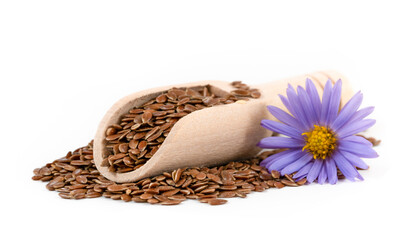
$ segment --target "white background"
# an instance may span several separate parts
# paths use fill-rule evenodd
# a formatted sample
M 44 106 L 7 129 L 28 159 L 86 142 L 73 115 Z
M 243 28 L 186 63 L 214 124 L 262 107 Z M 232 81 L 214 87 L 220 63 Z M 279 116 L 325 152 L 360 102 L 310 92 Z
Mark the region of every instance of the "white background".
M 402 1 L 381 2 L 287 1 L 102 1 L 15 1 L 0 1 L 0 45 L 1 163 L 0 168 L 1 186 L 0 239 L 7 239 L 124 239 L 128 238 L 141 239 L 260 239 L 373 239 L 377 238 L 414 239 L 413 217 L 415 213 L 413 138 L 414 71 L 415 64 L 414 7 Z M 277 189 L 251 194 L 245 199 L 231 199 L 227 205 L 213 207 L 190 200 L 173 207 L 115 201 L 103 198 L 76 201 L 60 199 L 56 192 L 48 192 L 44 183 L 31 181 L 33 169 L 64 155 L 68 151 L 87 144 L 93 137 L 100 119 L 112 104 L 126 94 L 156 86 L 210 79 L 231 81 L 242 80 L 250 85 L 325 69 L 335 69 L 348 76 L 355 90 L 362 90 L 364 97 L 363 107 L 374 105 L 376 109 L 372 117 L 378 122 L 367 134 L 382 139 L 382 145 L 377 148 L 380 158 L 367 160 L 371 170 L 361 172 L 366 181 L 353 183 L 345 180 L 334 186 L 313 184 L 305 187 Z

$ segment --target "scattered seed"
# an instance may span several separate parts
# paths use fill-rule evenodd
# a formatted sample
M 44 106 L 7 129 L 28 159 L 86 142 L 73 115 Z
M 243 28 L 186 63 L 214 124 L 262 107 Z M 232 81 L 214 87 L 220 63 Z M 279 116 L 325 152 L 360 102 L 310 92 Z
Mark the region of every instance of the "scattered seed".
M 253 191 L 260 192 L 270 188 L 296 187 L 306 184 L 307 180 L 304 178 L 296 182 L 292 174 L 282 176 L 274 170 L 269 174 L 266 169 L 260 166 L 260 162 L 269 156 L 282 150 L 265 151 L 253 158 L 240 162 L 231 162 L 223 166 L 208 168 L 188 168 L 178 169 L 172 172 L 168 172 L 132 183 L 117 184 L 100 175 L 93 161 L 93 141 L 87 145 L 69 153 L 64 157 L 47 164 L 43 167 L 35 169 L 32 179 L 47 182 L 46 189 L 53 191 L 57 191 L 60 197 L 66 199 L 78 199 L 104 197 L 117 200 L 166 205 L 176 205 L 187 199 L 196 199 L 202 202 L 217 205 L 227 203 L 222 198 L 240 197 L 244 198 Z M 115 155 L 112 161 L 128 162 L 129 155 Z M 344 178 L 340 171 L 337 172 L 339 179 Z M 117 125 L 111 127 L 119 130 Z
M 227 203 L 227 200 L 223 199 L 212 199 L 208 200 L 208 203 L 211 205 L 221 205 Z

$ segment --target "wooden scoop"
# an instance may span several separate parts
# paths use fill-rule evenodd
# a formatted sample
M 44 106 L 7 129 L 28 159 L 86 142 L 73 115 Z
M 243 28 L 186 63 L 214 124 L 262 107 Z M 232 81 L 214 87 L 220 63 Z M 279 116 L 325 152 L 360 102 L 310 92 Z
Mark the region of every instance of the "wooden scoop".
M 123 98 L 114 104 L 105 115 L 99 125 L 94 141 L 94 160 L 97 168 L 103 176 L 113 181 L 120 183 L 136 181 L 140 179 L 156 175 L 179 168 L 188 167 L 221 165 L 230 162 L 250 158 L 262 150 L 255 145 L 263 138 L 271 136 L 272 132 L 264 129 L 259 125 L 262 119 L 275 119 L 266 109 L 266 105 L 273 105 L 285 109 L 277 94 L 285 94 L 289 82 L 294 87 L 300 85 L 304 87 L 306 78 L 310 78 L 315 84 L 321 97 L 325 82 L 329 79 L 335 81 L 339 79 L 343 81 L 342 98 L 342 105 L 351 97 L 352 92 L 348 81 L 337 72 L 329 71 L 322 71 L 250 87 L 259 89 L 261 93 L 261 98 L 245 101 L 238 101 L 232 104 L 220 105 L 195 111 L 181 118 L 173 127 L 168 136 L 155 154 L 141 167 L 133 171 L 125 173 L 110 172 L 107 167 L 100 166 L 107 153 L 105 147 L 106 143 L 105 136 L 106 129 L 111 125 L 119 122 L 121 117 L 134 107 L 140 106 L 164 92 L 173 87 L 189 87 L 210 85 L 213 93 L 218 96 L 224 96 L 234 90 L 229 82 L 221 81 L 203 81 L 155 88 L 134 93 Z

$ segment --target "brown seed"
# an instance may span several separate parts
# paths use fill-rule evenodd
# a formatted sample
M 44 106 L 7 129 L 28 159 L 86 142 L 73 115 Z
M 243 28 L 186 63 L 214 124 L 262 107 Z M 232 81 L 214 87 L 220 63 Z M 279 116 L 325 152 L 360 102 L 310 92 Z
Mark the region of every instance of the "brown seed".
M 186 170 L 184 169 L 179 169 L 181 168 L 178 169 L 173 171 L 172 176 L 174 182 L 177 183 L 180 179 L 182 175 L 182 173 Z
M 95 198 L 100 197 L 103 195 L 101 193 L 97 192 L 91 192 L 89 193 L 88 193 L 84 196 L 87 198 Z
M 119 136 L 122 136 L 122 134 L 116 134 L 108 136 L 106 138 L 107 141 L 112 141 L 117 139 L 121 137 Z
M 138 132 L 140 133 L 136 133 L 133 137 L 134 140 L 139 140 L 137 139 L 145 138 L 143 137 L 147 134 L 144 132 Z
M 120 154 L 113 155 L 108 157 L 109 162 L 110 161 L 113 161 L 124 158 L 126 155 L 125 153 L 118 153 Z
M 159 130 L 147 139 L 148 142 L 151 142 L 155 140 L 160 137 L 163 133 L 163 131 L 159 129 L 157 129 Z
M 128 145 L 128 147 L 132 149 L 136 149 L 138 145 L 138 141 L 135 139 L 134 139 L 130 141 Z
M 283 176 L 289 180 L 289 181 L 294 182 L 296 182 L 291 178 L 292 177 L 286 174 Z
M 144 138 L 145 139 L 147 139 L 158 131 L 160 128 L 161 127 L 157 126 L 155 127 L 148 132 L 147 133 Z
M 147 200 L 143 199 L 142 199 L 139 197 L 132 197 L 132 201 L 139 203 L 147 202 Z
M 109 127 L 106 131 L 106 136 L 114 135 L 115 134 L 117 130 L 115 128 L 111 127 Z
M 223 199 L 212 199 L 208 200 L 208 203 L 211 205 L 221 205 L 227 203 L 227 200 Z
M 76 177 L 76 181 L 82 184 L 88 183 L 87 182 L 87 177 L 86 177 L 82 175 Z
M 163 192 L 173 190 L 176 188 L 172 186 L 160 186 L 159 189 L 160 192 Z
M 307 181 L 307 179 L 305 178 L 302 179 L 296 182 L 298 185 L 304 185 Z
M 128 112 L 130 113 L 133 114 L 139 114 L 143 112 L 143 109 L 134 109 L 136 108 L 132 109 Z
M 166 102 L 167 98 L 165 94 L 163 94 L 159 95 L 156 99 L 156 102 L 161 103 L 162 103 Z
M 158 181 L 160 182 L 166 179 L 166 176 L 162 175 L 160 175 L 155 178 L 157 182 Z
M 207 188 L 199 192 L 202 194 L 210 194 L 215 192 L 217 190 L 213 188 Z M 197 192 L 196 189 L 195 192 Z
M 157 111 L 152 113 L 154 117 L 159 117 L 164 116 L 168 113 L 165 111 Z M 165 121 L 161 120 L 162 121 L 164 122 Z
M 152 112 L 147 110 L 146 112 L 145 110 L 142 116 L 142 121 L 143 123 L 147 123 L 152 117 Z
M 273 178 L 278 179 L 280 178 L 280 173 L 278 171 L 272 170 L 271 174 Z
M 193 179 L 191 177 L 187 177 L 186 181 L 181 185 L 182 188 L 186 188 L 187 187 L 192 183 Z
M 124 144 L 120 144 L 119 147 L 119 151 L 122 153 L 127 153 L 128 152 L 129 144 L 125 143 Z
M 197 108 L 192 105 L 188 104 L 187 103 L 184 107 L 183 111 L 188 112 L 192 112 L 197 110 Z
M 226 183 L 226 181 L 230 181 L 233 180 L 233 176 L 231 175 L 229 171 L 222 171 L 221 176 L 222 174 L 222 178 Z
M 67 199 L 71 199 L 73 197 L 68 193 L 62 192 L 58 194 L 61 198 Z
M 136 130 L 141 127 L 141 123 L 137 123 L 133 125 L 129 128 L 132 130 Z
M 267 173 L 260 173 L 260 177 L 261 179 L 266 181 L 267 180 L 272 180 L 273 178 L 271 174 Z
M 107 187 L 108 191 L 115 192 L 123 191 L 127 189 L 127 187 L 122 185 L 118 185 L 114 184 L 115 185 L 110 185 Z
M 159 108 L 162 110 L 170 110 L 175 108 L 175 105 L 171 104 L 167 104 Z
M 169 127 L 173 125 L 173 123 L 172 122 L 168 122 L 166 123 L 161 126 L 160 125 L 160 130 L 164 131 L 165 130 L 169 128 Z
M 282 182 L 281 183 L 287 186 L 290 186 L 295 187 L 300 186 L 298 184 L 289 180 L 284 179 L 280 181 Z
M 246 183 L 242 185 L 242 188 L 245 189 L 251 189 L 251 190 L 255 189 L 255 186 L 249 183 Z
M 218 189 L 225 190 L 236 190 L 237 188 L 237 186 L 233 185 L 225 185 L 221 187 Z
M 163 192 L 162 195 L 166 197 L 172 196 L 179 192 L 181 190 L 179 189 L 173 189 L 175 190 L 171 190 Z
M 134 162 L 130 157 L 124 157 L 123 159 L 123 163 L 128 166 L 133 166 Z
M 122 194 L 121 197 L 122 200 L 126 202 L 128 202 L 132 200 L 132 197 L 131 196 L 126 194 Z
M 177 96 L 172 90 L 169 90 L 167 94 L 166 95 L 168 99 L 172 100 L 176 100 Z
M 186 103 L 190 101 L 190 98 L 188 97 L 184 97 L 186 98 L 181 98 L 183 99 L 179 100 L 177 104 L 180 105 L 186 104 Z
M 201 180 L 205 179 L 206 178 L 206 174 L 202 172 L 200 172 L 196 175 L 196 179 Z
M 232 198 L 236 196 L 236 191 L 225 191 L 221 192 L 218 196 L 220 198 Z
M 80 189 L 84 188 L 88 185 L 82 184 L 75 183 L 75 184 L 68 186 L 68 188 L 69 190 Z
M 144 140 L 142 141 L 138 144 L 138 150 L 141 152 L 143 152 L 147 146 L 147 141 Z
M 193 190 L 196 192 L 200 192 L 205 189 L 209 187 L 208 186 L 207 184 L 203 185 L 202 185 L 198 187 L 195 189 Z
M 239 89 L 231 91 L 231 94 L 233 94 L 237 96 L 250 96 L 250 92 L 248 90 Z
M 148 203 L 153 204 L 159 203 L 159 200 L 152 198 L 151 198 L 147 200 Z
M 140 197 L 141 199 L 146 200 L 147 200 L 153 197 L 153 194 L 147 193 L 143 193 Z
M 261 93 L 257 91 L 252 91 L 254 92 L 251 92 L 250 96 L 253 98 L 259 98 L 261 95 Z
M 262 186 L 255 186 L 255 187 L 254 191 L 261 192 L 265 190 L 266 189 Z
M 178 194 L 171 196 L 167 197 L 168 199 L 173 200 L 183 201 L 187 199 L 186 198 L 185 196 L 180 194 Z
M 215 182 L 219 184 L 222 184 L 222 182 L 219 176 L 212 174 L 208 173 L 207 176 L 208 178 Z
M 177 205 L 181 203 L 183 201 L 175 200 L 167 200 L 169 201 L 164 201 L 159 204 L 163 205 Z
M 276 182 L 275 181 L 274 186 L 279 189 L 284 187 L 286 186 L 282 183 L 280 182 Z

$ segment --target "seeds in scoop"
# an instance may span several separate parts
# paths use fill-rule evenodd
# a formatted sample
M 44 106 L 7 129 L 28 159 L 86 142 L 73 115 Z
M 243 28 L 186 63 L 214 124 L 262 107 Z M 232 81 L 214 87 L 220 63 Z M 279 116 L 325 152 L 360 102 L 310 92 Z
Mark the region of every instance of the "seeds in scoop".
M 150 111 L 145 111 L 143 114 L 141 120 L 142 118 L 142 122 L 143 124 L 148 123 L 148 122 L 152 117 L 152 112 Z
M 106 131 L 107 149 L 109 149 L 109 153 L 106 157 L 110 161 L 105 163 L 101 166 L 108 167 L 110 171 L 119 173 L 131 171 L 140 167 L 146 163 L 156 152 L 164 141 L 174 124 L 181 118 L 194 111 L 208 107 L 224 104 L 233 103 L 241 99 L 247 100 L 247 97 L 256 98 L 259 93 L 257 89 L 251 89 L 246 85 L 242 83 L 233 85 L 237 89 L 231 92 L 227 98 L 212 94 L 210 86 L 204 86 L 189 88 L 173 88 L 161 93 L 156 97 L 148 101 L 142 105 L 129 110 L 129 112 L 121 117 L 120 123 L 109 126 Z M 130 153 L 135 156 L 129 156 L 134 160 L 133 164 L 127 161 L 116 161 L 124 157 L 117 156 L 121 153 Z M 154 148 L 148 149 L 148 145 L 154 146 Z M 143 139 L 147 142 L 139 141 Z
M 163 94 L 159 95 L 156 99 L 156 102 L 161 103 L 162 103 L 166 102 L 167 98 L 165 94 Z
M 138 145 L 138 150 L 141 152 L 143 152 L 147 146 L 147 141 L 143 141 L 145 140 L 141 141 Z
M 196 175 L 196 179 L 198 180 L 202 180 L 206 178 L 206 174 L 202 172 L 200 172 Z

